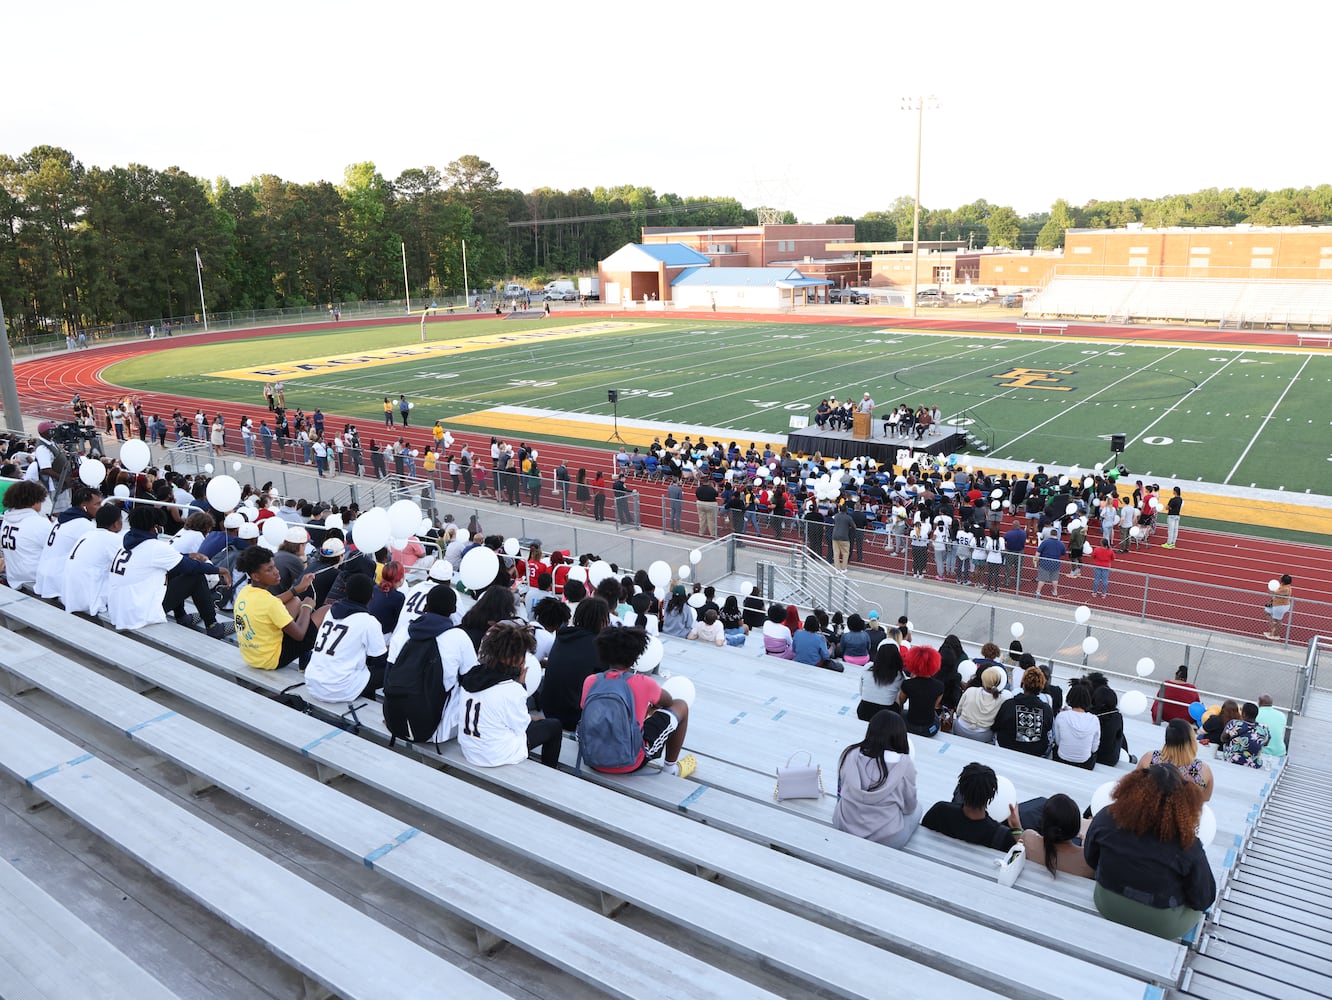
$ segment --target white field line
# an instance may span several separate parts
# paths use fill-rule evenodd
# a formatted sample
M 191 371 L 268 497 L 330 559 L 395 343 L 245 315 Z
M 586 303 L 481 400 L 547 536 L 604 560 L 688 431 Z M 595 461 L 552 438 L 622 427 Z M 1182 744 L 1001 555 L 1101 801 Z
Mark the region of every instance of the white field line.
M 1231 480 L 1272 417 L 1314 356 L 1309 355 L 1270 409 L 1267 415 L 1263 417 L 1258 428 L 1241 453 L 1234 466 L 1223 481 L 1223 484 L 1229 484 Z

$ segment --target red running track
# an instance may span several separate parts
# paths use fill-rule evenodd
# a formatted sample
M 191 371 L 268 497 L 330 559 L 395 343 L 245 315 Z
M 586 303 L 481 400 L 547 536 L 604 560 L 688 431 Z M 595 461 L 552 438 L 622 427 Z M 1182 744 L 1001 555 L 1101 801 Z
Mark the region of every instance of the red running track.
M 1186 515 L 1175 551 L 1154 547 L 1117 558 L 1108 601 L 1094 602 L 1090 596 L 1090 566 L 1077 578 L 1064 578 L 1058 603 L 1101 605 L 1136 617 L 1143 609 L 1141 574 L 1151 576 L 1148 613 L 1154 619 L 1237 633 L 1262 634 L 1268 580 L 1289 572 L 1294 579 L 1296 600 L 1291 639 L 1301 645 L 1314 633 L 1332 631 L 1332 548 L 1189 528 Z M 24 361 L 15 366 L 20 396 L 64 408 L 77 392 L 97 408 L 128 392 L 140 396 L 148 413 L 170 414 L 175 408 L 190 416 L 202 405 L 210 414 L 220 412 L 234 428 L 244 414 L 256 421 L 267 417 L 266 407 L 158 393 L 142 393 L 103 380 L 101 371 L 119 361 L 164 349 L 325 329 L 348 329 L 352 323 L 322 323 L 253 331 L 231 331 L 164 340 L 121 343 Z M 1079 337 L 1120 341 L 1148 339 L 1253 345 L 1252 334 L 1244 331 L 1155 330 L 1146 338 L 1141 330 L 1094 326 L 1069 327 Z M 858 316 L 764 317 L 765 322 L 777 321 L 899 327 L 1012 334 L 1007 324 L 936 319 L 902 320 Z M 611 456 L 607 449 L 543 441 L 536 423 L 527 439 L 538 443 L 547 472 L 563 460 L 574 473 L 579 468 L 611 470 Z M 665 485 L 638 479 L 632 484 L 639 494 L 643 527 L 661 531 Z M 864 566 L 900 576 L 904 572 L 900 557 L 892 558 L 876 541 L 868 541 Z M 458 444 L 468 443 L 484 465 L 489 452 L 489 434 L 451 430 Z M 378 436 L 385 427 L 337 414 L 324 414 L 331 428 L 359 421 L 363 441 Z M 398 427 L 392 433 L 422 449 L 431 439 L 428 427 Z M 1263 346 L 1298 346 L 1295 334 L 1263 334 Z M 749 315 L 701 313 L 677 317 L 713 320 L 754 320 Z M 1232 590 L 1222 591 L 1215 587 L 1236 588 L 1253 592 L 1247 608 Z M 472 315 L 435 318 L 432 322 L 466 322 Z M 416 324 L 417 319 L 374 321 L 374 325 L 396 322 Z M 1155 539 L 1164 540 L 1163 525 Z

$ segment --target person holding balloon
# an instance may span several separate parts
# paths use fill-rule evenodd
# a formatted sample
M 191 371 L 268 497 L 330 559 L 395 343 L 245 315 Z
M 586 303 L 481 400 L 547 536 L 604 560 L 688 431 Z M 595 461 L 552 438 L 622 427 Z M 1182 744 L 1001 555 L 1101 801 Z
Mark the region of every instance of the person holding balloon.
M 1270 620 L 1270 626 L 1264 633 L 1268 638 L 1277 639 L 1283 638 L 1280 632 L 1291 609 L 1293 602 L 1293 580 L 1291 574 L 1284 574 L 1277 580 L 1269 581 L 1269 590 L 1272 596 L 1264 607 L 1264 612 Z
M 1203 813 L 1203 793 L 1175 766 L 1153 763 L 1124 776 L 1115 787 L 1111 803 L 1096 813 L 1084 839 L 1083 857 L 1096 872 L 1093 899 L 1097 910 L 1107 919 L 1164 938 L 1177 939 L 1194 927 L 1216 898 L 1216 884 L 1198 830 Z

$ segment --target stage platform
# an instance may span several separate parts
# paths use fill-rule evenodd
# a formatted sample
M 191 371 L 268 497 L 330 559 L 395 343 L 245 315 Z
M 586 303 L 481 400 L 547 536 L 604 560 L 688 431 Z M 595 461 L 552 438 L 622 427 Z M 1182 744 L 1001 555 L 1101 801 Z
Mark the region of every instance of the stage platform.
M 910 449 L 916 454 L 948 454 L 967 451 L 967 436 L 965 428 L 945 424 L 940 426 L 939 432 L 918 440 L 913 436 L 909 439 L 896 436 L 886 438 L 877 434 L 868 440 L 854 438 L 849 431 L 838 431 L 809 427 L 787 433 L 787 448 L 793 453 L 811 455 L 817 452 L 826 458 L 838 458 L 846 460 L 861 456 L 867 456 L 880 463 L 907 464 L 899 461 L 899 451 Z M 874 431 L 881 431 L 881 424 L 875 423 Z

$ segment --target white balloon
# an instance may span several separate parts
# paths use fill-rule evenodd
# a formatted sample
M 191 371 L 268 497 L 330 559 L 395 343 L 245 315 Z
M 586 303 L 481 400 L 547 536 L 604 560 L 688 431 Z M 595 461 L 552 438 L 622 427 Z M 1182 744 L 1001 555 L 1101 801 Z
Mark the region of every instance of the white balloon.
M 445 431 L 441 440 L 445 447 L 451 447 L 454 441 L 454 439 L 451 433 L 447 431 Z
M 238 461 L 233 463 L 233 471 L 238 472 L 242 471 L 243 466 L 241 462 Z
M 351 526 L 352 540 L 361 552 L 374 553 L 388 544 L 392 535 L 388 513 L 384 508 L 375 507 L 359 515 Z
M 538 459 L 538 453 L 536 449 L 532 449 L 530 453 L 532 459 Z
M 1269 580 L 1268 587 L 1269 591 L 1274 593 L 1278 591 L 1280 587 L 1280 582 L 1276 579 Z
M 998 499 L 1003 496 L 1003 492 L 1001 488 L 996 488 L 992 490 L 990 495 L 992 499 Z
M 1082 484 L 1084 488 L 1090 488 L 1094 485 L 1094 480 L 1091 476 L 1087 476 L 1082 479 Z
M 120 448 L 120 460 L 125 469 L 132 473 L 142 472 L 149 464 L 151 460 L 151 451 L 148 444 L 140 439 L 125 441 Z
M 1069 481 L 1069 477 L 1066 475 L 1060 477 L 1059 481 L 1059 485 L 1062 486 L 1068 485 Z
M 650 564 L 648 568 L 648 576 L 650 581 L 658 587 L 665 587 L 670 583 L 672 571 L 670 565 L 663 560 L 657 560 Z
M 958 671 L 961 682 L 965 684 L 971 681 L 975 674 L 977 669 L 975 662 L 970 659 L 965 659 L 958 664 Z
M 1076 515 L 1079 509 L 1077 503 L 1068 503 L 1065 509 L 1066 515 L 1071 517 Z
M 234 509 L 240 501 L 241 491 L 240 485 L 233 477 L 222 475 L 210 480 L 206 488 L 206 500 L 215 510 L 225 513 Z
M 996 775 L 998 789 L 996 794 L 987 807 L 987 813 L 998 822 L 1003 823 L 1008 819 L 1010 805 L 1016 805 L 1019 801 L 1015 787 L 1010 779 L 1002 775 Z
M 113 490 L 113 495 L 118 498 L 125 499 L 130 497 L 130 491 L 126 484 L 117 484 Z
M 992 500 L 990 505 L 992 510 L 1000 510 L 1002 506 L 1001 501 L 997 500 Z
M 390 539 L 389 546 L 391 550 L 401 552 L 408 544 L 410 540 L 410 537 L 400 538 L 395 537 Z
M 1090 620 L 1092 612 L 1089 606 L 1083 605 L 1076 608 L 1074 612 L 1074 621 L 1078 624 L 1085 624 Z
M 687 601 L 688 605 L 696 610 L 702 608 L 706 602 L 706 598 L 701 592 L 690 595 Z
M 743 597 L 750 596 L 755 584 L 749 580 L 742 580 L 739 584 L 739 594 Z
M 1075 477 L 1079 476 L 1081 471 L 1079 465 L 1074 465 L 1069 468 L 1068 473 L 1069 477 Z
M 1216 836 L 1217 828 L 1217 823 L 1215 815 L 1208 804 L 1204 803 L 1197 830 L 1197 836 L 1200 843 L 1205 847 L 1209 845 Z
M 485 546 L 478 546 L 468 551 L 463 557 L 460 566 L 459 577 L 464 586 L 475 592 L 493 583 L 499 570 L 499 558 L 494 551 Z
M 1094 471 L 1098 473 L 1103 470 L 1103 463 L 1099 462 L 1094 464 Z
M 1003 509 L 1010 509 L 1011 505 L 1011 501 L 1006 499 L 1006 500 L 1002 501 L 1002 505 Z
M 417 535 L 423 537 L 427 535 L 433 528 L 433 524 L 430 518 L 422 518 L 416 532 Z
M 657 635 L 649 635 L 645 649 L 633 666 L 635 672 L 647 673 L 653 671 L 662 661 L 664 657 L 664 646 Z
M 663 689 L 669 693 L 673 700 L 683 701 L 693 709 L 695 700 L 695 690 L 693 682 L 687 677 L 676 675 L 671 677 L 662 684 Z
M 416 502 L 406 499 L 402 499 L 391 504 L 387 511 L 388 522 L 391 536 L 398 538 L 409 537 L 417 530 L 421 517 L 421 510 Z
M 903 624 L 907 632 L 914 632 L 914 624 L 910 619 Z
M 539 688 L 543 673 L 543 668 L 533 653 L 527 653 L 525 659 L 526 671 L 523 678 L 523 685 L 529 695 L 535 694 Z
M 678 579 L 683 580 L 688 579 L 691 573 L 691 567 L 687 564 L 681 564 L 677 569 Z
M 343 529 L 343 521 L 341 515 L 337 513 L 332 513 L 327 516 L 324 521 L 324 527 L 328 529 Z
M 1010 627 L 1010 633 L 1015 638 L 1021 638 L 1025 631 L 1024 625 L 1019 622 L 1014 622 Z
M 1122 713 L 1127 716 L 1134 716 L 1142 714 L 1148 708 L 1148 701 L 1146 695 L 1140 691 L 1135 690 L 1126 692 L 1118 704 Z
M 696 565 L 701 562 L 703 555 L 700 549 L 695 548 L 689 552 L 689 559 L 691 563 Z
M 1137 661 L 1136 668 L 1137 675 L 1141 677 L 1148 677 L 1154 672 L 1155 666 L 1154 660 L 1149 657 L 1142 657 Z
M 207 474 L 211 475 L 214 471 L 214 466 L 210 463 L 206 463 L 204 466 L 204 470 Z
M 1095 654 L 1099 648 L 1099 639 L 1094 636 L 1088 636 L 1082 640 L 1082 649 L 1085 654 L 1090 655 Z
M 590 583 L 595 587 L 604 580 L 614 575 L 614 571 L 609 563 L 603 560 L 595 560 L 588 568 L 588 575 Z
M 84 458 L 80 460 L 78 472 L 80 481 L 85 485 L 94 488 L 100 488 L 105 480 L 107 470 L 103 463 L 97 460 Z
M 1117 785 L 1117 781 L 1108 781 L 1100 785 L 1093 794 L 1090 805 L 1093 815 L 1110 804 L 1112 800 L 1114 790 Z
M 1133 526 L 1130 530 L 1130 534 L 1131 538 L 1136 540 L 1140 538 L 1142 534 L 1142 529 L 1137 526 Z
M 285 520 L 276 515 L 265 520 L 261 528 L 261 537 L 275 547 L 279 546 L 284 543 L 289 526 Z
M 518 538 L 510 537 L 505 539 L 502 545 L 502 549 L 505 554 L 509 556 L 517 556 L 520 550 L 520 543 Z

